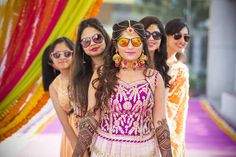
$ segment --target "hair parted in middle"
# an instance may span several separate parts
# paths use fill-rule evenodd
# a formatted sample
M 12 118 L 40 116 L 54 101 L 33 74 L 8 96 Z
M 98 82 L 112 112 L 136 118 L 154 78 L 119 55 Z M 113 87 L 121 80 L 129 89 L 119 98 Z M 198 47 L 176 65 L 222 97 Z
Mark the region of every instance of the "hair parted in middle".
M 167 42 L 166 33 L 164 27 L 162 23 L 157 17 L 153 16 L 147 16 L 140 20 L 140 21 L 144 26 L 145 30 L 147 30 L 150 25 L 155 24 L 156 24 L 159 29 L 161 34 L 162 34 L 161 39 L 161 41 L 159 49 L 155 50 L 154 57 L 154 61 L 155 69 L 159 71 L 162 76 L 165 83 L 165 87 L 169 87 L 170 86 L 169 82 L 171 78 L 168 74 L 169 67 L 168 66 L 166 62 L 167 58 Z
M 61 37 L 59 38 L 58 38 L 49 45 L 46 48 L 43 53 L 42 60 L 42 70 L 43 86 L 45 91 L 48 91 L 50 85 L 53 81 L 60 73 L 61 72 L 54 68 L 53 68 L 52 64 L 53 64 L 51 59 L 50 56 L 50 55 L 54 50 L 57 45 L 61 43 L 65 43 L 68 48 L 73 51 L 74 49 L 74 44 L 69 38 L 65 37 Z
M 79 113 L 80 111 L 79 116 L 83 116 L 85 113 L 87 109 L 88 101 L 88 89 L 89 85 L 93 72 L 93 62 L 90 56 L 85 53 L 81 44 L 81 36 L 84 30 L 88 27 L 92 27 L 99 31 L 102 35 L 104 38 L 104 42 L 105 40 L 106 47 L 104 51 L 101 55 L 104 55 L 104 53 L 107 47 L 110 43 L 110 39 L 108 34 L 101 23 L 95 18 L 88 18 L 90 19 L 83 20 L 80 24 L 78 29 L 74 56 L 72 64 L 71 75 L 71 82 L 70 86 L 71 96 L 72 101 L 76 103 L 75 105 L 78 107 Z
M 149 60 L 149 56 L 147 43 L 146 40 L 145 32 L 144 28 L 142 24 L 136 21 L 130 20 L 127 20 L 120 22 L 113 25 L 112 30 L 113 30 L 112 35 L 112 41 L 108 48 L 105 52 L 105 58 L 104 65 L 98 69 L 98 78 L 92 81 L 93 85 L 93 87 L 98 80 L 98 84 L 97 89 L 95 94 L 97 102 L 95 107 L 94 110 L 95 111 L 100 108 L 106 107 L 107 102 L 111 96 L 111 95 L 115 93 L 114 88 L 116 84 L 118 79 L 117 75 L 118 71 L 119 73 L 120 67 L 115 66 L 115 63 L 112 58 L 116 53 L 117 47 L 117 43 L 123 32 L 127 30 L 127 28 L 132 27 L 133 29 L 138 35 L 141 38 L 143 47 L 143 54 L 147 56 Z M 147 68 L 149 68 L 151 63 L 147 62 L 145 64 L 144 74 L 146 77 L 147 73 Z

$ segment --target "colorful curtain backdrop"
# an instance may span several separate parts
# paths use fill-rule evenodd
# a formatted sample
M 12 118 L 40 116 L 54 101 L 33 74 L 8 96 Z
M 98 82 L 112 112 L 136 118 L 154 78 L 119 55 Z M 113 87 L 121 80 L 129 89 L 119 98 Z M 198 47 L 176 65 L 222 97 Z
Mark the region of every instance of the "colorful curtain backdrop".
M 27 0 L 12 0 L 1 4 L 0 9 L 0 37 L 1 41 L 0 50 L 0 98 L 0 141 L 1 141 L 10 136 L 18 130 L 32 118 L 47 102 L 48 98 L 48 94 L 43 91 L 41 79 L 41 59 L 44 48 L 58 37 L 65 36 L 73 38 L 79 23 L 82 19 L 96 16 L 102 3 L 102 0 L 81 1 L 73 0 L 52 0 L 54 1 L 38 0 L 33 1 Z

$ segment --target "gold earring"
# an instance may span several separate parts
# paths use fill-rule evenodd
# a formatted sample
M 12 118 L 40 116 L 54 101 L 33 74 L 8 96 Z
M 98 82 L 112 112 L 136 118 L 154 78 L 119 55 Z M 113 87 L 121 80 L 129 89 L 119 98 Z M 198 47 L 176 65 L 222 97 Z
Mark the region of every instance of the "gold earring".
M 139 63 L 142 68 L 145 66 L 145 62 L 149 59 L 148 58 L 144 53 L 144 51 L 143 51 L 139 59 Z
M 121 57 L 118 53 L 116 49 L 116 53 L 115 56 L 114 54 L 112 58 L 115 63 L 115 67 L 119 67 L 122 59 L 121 58 Z

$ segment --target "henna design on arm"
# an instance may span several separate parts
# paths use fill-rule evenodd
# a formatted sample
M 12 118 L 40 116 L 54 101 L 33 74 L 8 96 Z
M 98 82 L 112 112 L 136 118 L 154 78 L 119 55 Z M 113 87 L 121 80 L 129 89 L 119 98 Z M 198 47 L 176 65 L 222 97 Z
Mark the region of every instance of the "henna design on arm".
M 87 114 L 85 117 L 80 120 L 79 124 L 79 128 L 78 139 L 73 153 L 72 157 L 83 157 L 84 154 L 86 150 L 91 143 L 92 142 L 92 138 L 97 128 L 98 124 L 97 120 L 90 114 Z
M 157 140 L 159 144 L 159 147 L 162 157 L 172 157 L 171 143 L 170 138 L 170 133 L 168 125 L 166 119 L 163 119 L 157 122 L 159 126 L 156 128 L 155 133 L 156 131 Z

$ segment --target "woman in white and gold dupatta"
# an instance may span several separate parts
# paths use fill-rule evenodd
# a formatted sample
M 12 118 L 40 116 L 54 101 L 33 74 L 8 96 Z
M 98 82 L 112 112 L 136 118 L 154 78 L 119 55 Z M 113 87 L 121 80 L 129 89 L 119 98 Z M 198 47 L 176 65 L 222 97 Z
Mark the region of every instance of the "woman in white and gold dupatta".
M 167 63 L 169 67 L 169 71 L 168 73 L 171 77 L 166 107 L 167 107 L 167 118 L 170 130 L 171 136 L 171 142 L 173 154 L 174 157 L 185 157 L 185 133 L 187 114 L 188 110 L 189 90 L 189 71 L 187 66 L 183 62 L 183 52 L 187 45 L 190 39 L 189 30 L 188 25 L 181 19 L 177 18 L 171 20 L 166 24 L 165 29 L 167 36 L 167 46 L 168 58 Z

